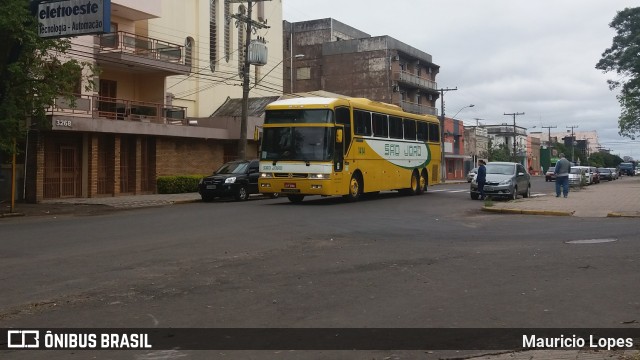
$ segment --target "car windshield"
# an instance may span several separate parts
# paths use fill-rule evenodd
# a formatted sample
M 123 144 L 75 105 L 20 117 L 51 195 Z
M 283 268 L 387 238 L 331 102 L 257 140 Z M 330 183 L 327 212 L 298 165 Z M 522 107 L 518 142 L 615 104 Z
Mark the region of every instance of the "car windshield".
M 486 173 L 489 174 L 512 175 L 515 173 L 515 166 L 510 164 L 487 164 L 486 167 Z
M 575 168 L 575 167 L 570 169 L 570 174 L 581 174 L 582 170 L 581 168 Z
M 223 165 L 213 174 L 244 174 L 249 164 L 248 162 L 231 162 Z
M 265 128 L 262 145 L 261 160 L 283 160 L 324 161 L 333 159 L 334 143 L 334 129 L 327 127 L 285 127 L 281 128 Z
M 472 168 L 474 169 L 470 170 L 470 173 L 477 173 L 478 168 Z

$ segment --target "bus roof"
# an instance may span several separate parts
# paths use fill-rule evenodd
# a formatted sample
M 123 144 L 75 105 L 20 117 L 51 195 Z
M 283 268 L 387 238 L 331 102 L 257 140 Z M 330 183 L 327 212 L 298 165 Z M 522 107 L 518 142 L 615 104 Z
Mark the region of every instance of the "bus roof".
M 435 119 L 435 116 L 405 113 L 402 108 L 396 105 L 375 101 L 364 98 L 338 97 L 299 97 L 274 101 L 267 106 L 267 109 L 275 110 L 274 108 L 280 109 L 292 107 L 319 106 L 323 106 L 327 107 L 333 105 L 347 105 L 347 103 L 354 107 L 372 111 L 379 111 L 397 115 L 415 118 L 420 118 L 424 119 L 426 117 Z

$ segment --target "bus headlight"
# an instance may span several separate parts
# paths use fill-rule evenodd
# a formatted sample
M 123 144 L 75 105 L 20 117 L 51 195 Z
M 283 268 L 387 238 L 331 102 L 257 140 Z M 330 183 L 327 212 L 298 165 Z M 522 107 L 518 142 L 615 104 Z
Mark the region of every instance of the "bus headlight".
M 309 178 L 312 179 L 328 179 L 330 178 L 330 174 L 327 174 L 320 173 L 316 174 L 309 174 Z
M 260 177 L 264 179 L 269 178 L 273 178 L 273 174 L 271 173 L 261 173 Z

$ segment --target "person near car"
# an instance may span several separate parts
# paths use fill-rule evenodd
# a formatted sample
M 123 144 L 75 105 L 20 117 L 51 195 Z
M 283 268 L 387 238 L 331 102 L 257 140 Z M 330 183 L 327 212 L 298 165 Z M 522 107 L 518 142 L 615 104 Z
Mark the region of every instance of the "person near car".
M 486 182 L 486 169 L 484 160 L 479 160 L 479 165 L 476 177 L 480 199 L 483 200 L 485 199 L 484 187 Z
M 554 172 L 556 176 L 556 197 L 560 197 L 561 191 L 565 199 L 568 197 L 569 187 L 569 174 L 571 167 L 571 163 L 566 159 L 564 154 L 562 153 L 559 155 L 561 159 L 557 161 Z

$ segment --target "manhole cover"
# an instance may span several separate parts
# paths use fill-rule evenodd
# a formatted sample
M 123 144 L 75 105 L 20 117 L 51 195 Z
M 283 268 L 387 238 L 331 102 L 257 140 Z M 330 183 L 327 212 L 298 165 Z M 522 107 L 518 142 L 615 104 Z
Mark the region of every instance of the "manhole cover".
M 592 244 L 605 243 L 614 242 L 618 240 L 616 239 L 610 238 L 607 238 L 603 239 L 597 239 L 577 240 L 568 241 L 565 243 L 570 244 Z

